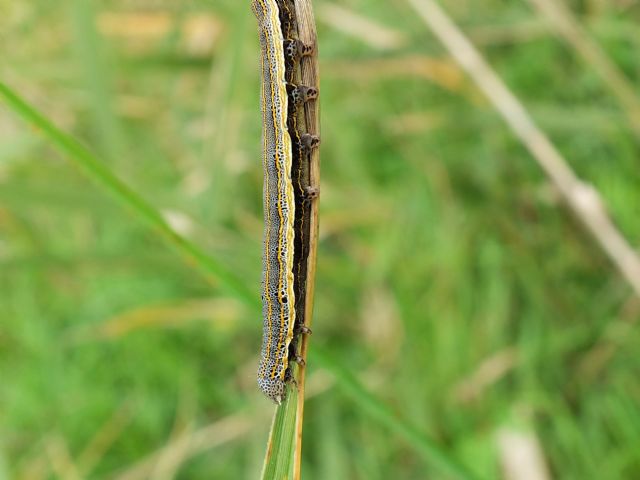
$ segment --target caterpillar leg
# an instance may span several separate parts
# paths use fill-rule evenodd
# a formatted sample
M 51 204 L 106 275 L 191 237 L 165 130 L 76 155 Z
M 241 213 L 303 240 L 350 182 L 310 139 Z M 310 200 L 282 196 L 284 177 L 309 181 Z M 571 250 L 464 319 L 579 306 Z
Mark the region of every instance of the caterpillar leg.
M 309 185 L 304 188 L 304 199 L 308 201 L 318 198 L 320 189 L 318 188 L 320 187 L 312 186 Z
M 317 135 L 313 135 L 308 133 L 306 133 L 300 136 L 300 146 L 304 153 L 310 153 L 313 149 L 318 147 L 320 143 L 320 139 Z
M 314 87 L 302 85 L 295 85 L 289 82 L 287 85 L 289 93 L 291 100 L 294 105 L 298 106 L 304 103 L 314 100 L 318 97 L 318 89 Z
M 302 335 L 300 334 L 308 335 L 312 334 L 312 330 L 306 326 L 305 325 L 299 324 L 294 327 L 294 334 L 297 335 Z
M 285 39 L 283 47 L 284 45 L 285 56 L 291 64 L 295 65 L 300 61 L 302 57 L 311 55 L 313 53 L 314 49 L 313 45 L 309 45 L 305 43 L 298 39 Z

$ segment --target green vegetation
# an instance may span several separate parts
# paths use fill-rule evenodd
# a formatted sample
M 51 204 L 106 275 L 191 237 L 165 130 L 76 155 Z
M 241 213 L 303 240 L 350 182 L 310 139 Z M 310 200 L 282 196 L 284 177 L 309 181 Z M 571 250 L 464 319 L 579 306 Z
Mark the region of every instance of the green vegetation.
M 49 122 L 83 142 L 71 146 L 40 122 L 36 130 L 19 119 L 28 115 L 3 93 L 0 103 L 0 479 L 258 478 L 273 406 L 259 394 L 254 378 L 261 331 L 259 294 L 262 224 L 257 39 L 248 1 L 224 0 L 197 2 L 85 1 L 53 2 L 0 0 L 0 81 L 36 106 Z M 385 47 L 343 32 L 325 2 L 317 1 L 321 66 L 322 138 L 321 232 L 313 334 L 310 347 L 302 465 L 304 479 L 500 477 L 502 459 L 514 456 L 513 436 L 538 444 L 554 479 L 636 478 L 640 470 L 639 301 L 552 189 L 533 160 L 405 2 L 351 0 L 349 10 L 398 33 Z M 563 41 L 555 37 L 527 2 L 487 1 L 477 5 L 449 0 L 440 2 L 476 43 L 580 176 L 598 188 L 618 226 L 633 245 L 640 239 L 640 144 L 609 85 Z M 571 2 L 573 14 L 631 81 L 639 82 L 638 6 L 612 1 Z M 187 239 L 185 263 L 171 246 L 180 246 L 163 226 L 163 218 Z M 110 174 L 132 189 L 119 195 Z

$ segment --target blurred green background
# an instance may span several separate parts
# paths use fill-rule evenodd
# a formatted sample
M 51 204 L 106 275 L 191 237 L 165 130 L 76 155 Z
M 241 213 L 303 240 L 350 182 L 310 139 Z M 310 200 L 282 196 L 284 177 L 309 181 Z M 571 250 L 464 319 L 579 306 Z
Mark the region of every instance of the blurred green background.
M 315 1 L 320 43 L 322 131 L 321 231 L 312 343 L 359 380 L 398 417 L 431 437 L 445 452 L 485 478 L 631 479 L 640 477 L 639 301 L 579 221 L 568 211 L 538 166 L 404 0 Z M 127 209 L 123 208 L 0 103 L 0 479 L 256 478 L 260 471 L 272 406 L 254 385 L 262 322 L 258 311 L 229 294 L 219 282 L 208 282 Z M 258 39 L 248 0 L 0 1 L 0 77 L 62 129 L 81 139 L 122 179 L 160 210 L 175 228 L 238 274 L 259 299 L 262 235 Z M 640 239 L 640 136 L 630 128 L 625 105 L 617 101 L 610 84 L 557 35 L 548 19 L 525 0 L 442 0 L 441 5 L 458 22 L 582 178 L 599 189 L 617 225 L 633 245 Z M 446 478 L 419 454 L 414 445 L 378 424 L 335 380 L 333 374 L 310 361 L 304 436 L 303 478 L 312 479 Z M 640 78 L 640 3 L 633 0 L 560 1 L 633 85 Z

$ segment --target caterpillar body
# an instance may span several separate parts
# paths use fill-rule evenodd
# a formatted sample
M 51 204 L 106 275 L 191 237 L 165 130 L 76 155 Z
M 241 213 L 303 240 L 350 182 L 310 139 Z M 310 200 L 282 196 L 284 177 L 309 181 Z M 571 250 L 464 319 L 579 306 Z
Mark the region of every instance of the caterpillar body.
M 309 202 L 317 194 L 317 190 L 309 185 L 308 152 L 318 144 L 317 137 L 301 130 L 301 105 L 317 97 L 317 89 L 296 84 L 301 57 L 310 54 L 312 49 L 295 38 L 296 29 L 294 8 L 290 0 L 252 0 L 251 5 L 258 21 L 259 37 L 261 49 L 261 108 L 263 124 L 262 142 L 264 182 L 263 186 L 264 240 L 262 286 L 263 337 L 257 379 L 259 387 L 265 395 L 279 404 L 285 398 L 287 385 L 293 381 L 292 361 L 298 361 L 296 336 L 306 331 L 304 318 L 306 266 L 308 254 Z

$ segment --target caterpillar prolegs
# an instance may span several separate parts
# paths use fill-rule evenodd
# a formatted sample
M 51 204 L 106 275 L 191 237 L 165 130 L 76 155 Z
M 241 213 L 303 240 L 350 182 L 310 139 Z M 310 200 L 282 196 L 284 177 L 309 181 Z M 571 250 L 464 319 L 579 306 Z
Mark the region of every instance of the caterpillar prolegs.
M 313 46 L 306 45 L 297 38 L 297 28 L 293 0 L 252 0 L 251 5 L 258 21 L 261 56 L 261 106 L 263 125 L 262 141 L 264 182 L 263 189 L 264 232 L 263 271 L 262 280 L 263 336 L 257 380 L 260 388 L 266 396 L 279 403 L 285 398 L 287 385 L 293 381 L 292 367 L 294 362 L 302 362 L 297 350 L 298 336 L 309 332 L 305 324 L 306 281 L 309 246 L 310 203 L 318 196 L 318 186 L 311 185 L 309 164 L 312 150 L 318 146 L 318 136 L 306 131 L 303 113 L 305 103 L 316 100 L 318 93 L 316 87 L 299 85 L 300 63 L 304 57 L 313 53 Z

